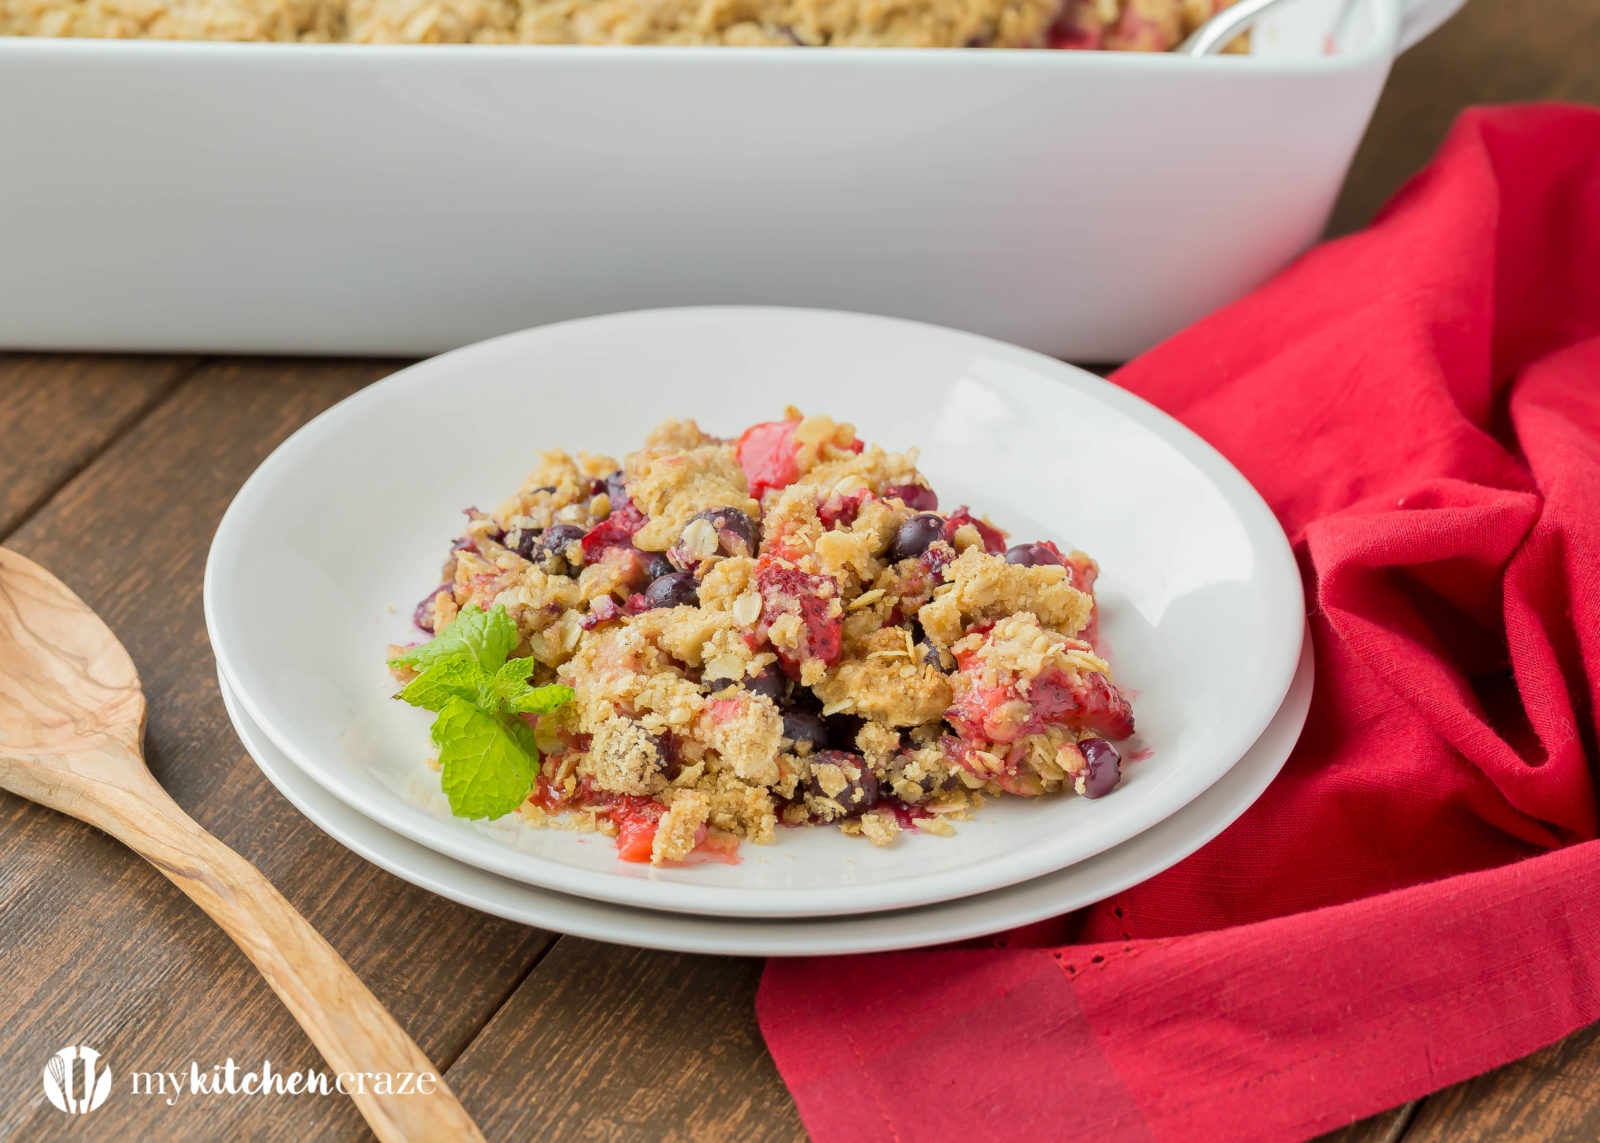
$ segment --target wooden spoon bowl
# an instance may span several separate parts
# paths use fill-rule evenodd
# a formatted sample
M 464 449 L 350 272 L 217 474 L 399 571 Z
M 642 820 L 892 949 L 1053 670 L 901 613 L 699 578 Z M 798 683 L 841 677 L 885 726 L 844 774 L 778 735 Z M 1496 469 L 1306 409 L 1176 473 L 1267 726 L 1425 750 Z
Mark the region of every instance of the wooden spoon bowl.
M 255 964 L 336 1073 L 408 1072 L 423 1078 L 427 1093 L 377 1094 L 366 1084 L 352 1097 L 378 1138 L 384 1141 L 482 1140 L 482 1136 L 431 1063 L 335 951 L 254 867 L 198 826 L 162 789 L 143 762 L 142 743 L 146 708 L 136 668 L 124 647 L 94 612 L 56 578 L 17 553 L 0 547 L 0 787 L 101 828 L 142 855 L 209 914 Z

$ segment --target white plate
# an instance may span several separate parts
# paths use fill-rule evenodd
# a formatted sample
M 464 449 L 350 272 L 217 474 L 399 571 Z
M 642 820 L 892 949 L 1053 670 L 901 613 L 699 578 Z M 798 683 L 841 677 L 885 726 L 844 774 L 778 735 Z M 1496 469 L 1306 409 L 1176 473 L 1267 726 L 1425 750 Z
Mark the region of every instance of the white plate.
M 1053 871 L 1127 840 L 1186 805 L 1225 773 L 1266 727 L 1291 682 L 1301 643 L 1303 608 L 1298 570 L 1277 521 L 1247 482 L 1201 439 L 1139 399 L 1089 374 L 1040 355 L 972 335 L 902 321 L 821 311 L 710 308 L 640 312 L 547 326 L 472 346 L 414 366 L 350 398 L 295 433 L 245 484 L 217 530 L 206 573 L 206 612 L 219 667 L 249 715 L 296 764 L 351 807 L 441 853 L 506 876 L 614 903 L 721 915 L 805 916 L 909 907 L 999 888 Z M 1103 630 L 1121 682 L 1132 690 L 1147 759 L 1128 765 L 1124 784 L 1106 799 L 1001 799 L 953 840 L 913 836 L 883 851 L 829 829 L 781 830 L 775 846 L 747 849 L 744 862 L 658 869 L 620 863 L 608 838 L 450 819 L 426 757 L 428 714 L 392 702 L 384 646 L 412 638 L 410 607 L 428 589 L 467 504 L 494 504 L 519 483 L 540 447 L 627 452 L 664 416 L 691 416 L 725 434 L 778 415 L 786 401 L 855 420 L 863 437 L 893 448 L 923 447 L 923 466 L 947 507 L 969 502 L 1023 539 L 1052 538 L 1078 544 L 1102 562 Z
M 1307 638 L 1294 684 L 1268 728 L 1232 770 L 1191 804 L 1134 839 L 1069 868 L 1007 888 L 938 905 L 845 918 L 745 920 L 695 917 L 593 902 L 502 878 L 443 856 L 383 828 L 330 795 L 290 762 L 247 717 L 222 681 L 223 698 L 243 743 L 268 779 L 315 824 L 350 850 L 413 884 L 476 909 L 525 924 L 597 940 L 684 952 L 756 956 L 835 955 L 918 947 L 981 936 L 1065 913 L 1109 896 L 1169 868 L 1220 833 L 1258 797 L 1283 766 L 1303 727 L 1312 692 L 1314 655 Z

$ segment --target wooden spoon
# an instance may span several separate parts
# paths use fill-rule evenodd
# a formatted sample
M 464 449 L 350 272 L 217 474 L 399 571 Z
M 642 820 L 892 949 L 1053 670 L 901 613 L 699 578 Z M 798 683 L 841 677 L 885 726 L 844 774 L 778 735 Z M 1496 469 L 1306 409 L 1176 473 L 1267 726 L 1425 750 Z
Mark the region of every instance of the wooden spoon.
M 136 669 L 125 649 L 95 613 L 56 578 L 20 555 L 0 547 L 0 787 L 86 822 L 118 838 L 156 867 L 215 920 L 258 968 L 336 1073 L 384 1072 L 436 1077 L 429 1094 L 375 1094 L 369 1081 L 352 1097 L 375 1134 L 382 1141 L 482 1141 L 482 1135 L 433 1066 L 338 954 L 254 867 L 199 827 L 162 789 L 143 762 L 142 740 L 146 709 Z

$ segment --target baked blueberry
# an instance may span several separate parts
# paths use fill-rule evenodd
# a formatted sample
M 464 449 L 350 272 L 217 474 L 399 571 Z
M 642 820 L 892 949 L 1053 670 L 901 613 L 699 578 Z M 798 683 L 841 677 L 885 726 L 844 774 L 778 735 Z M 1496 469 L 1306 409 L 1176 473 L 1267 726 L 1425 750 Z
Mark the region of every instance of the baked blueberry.
M 1120 753 L 1112 743 L 1103 738 L 1091 737 L 1079 741 L 1077 745 L 1087 764 L 1083 797 L 1098 798 L 1114 790 L 1120 779 Z
M 1033 543 L 1014 546 L 1007 550 L 1004 558 L 1007 563 L 1025 566 L 1033 566 L 1050 565 L 1065 566 L 1062 560 L 1053 552 L 1042 544 Z
M 698 584 L 692 572 L 676 571 L 653 580 L 643 593 L 644 598 L 651 608 L 667 608 L 679 606 L 692 606 L 698 604 Z
M 899 527 L 888 549 L 888 559 L 892 562 L 917 558 L 927 551 L 931 544 L 942 537 L 945 523 L 941 517 L 931 513 L 922 513 L 908 520 Z
M 827 749 L 829 745 L 828 729 L 820 716 L 813 712 L 797 707 L 789 707 L 782 711 L 784 737 L 792 741 L 794 751 L 801 754 L 816 753 Z

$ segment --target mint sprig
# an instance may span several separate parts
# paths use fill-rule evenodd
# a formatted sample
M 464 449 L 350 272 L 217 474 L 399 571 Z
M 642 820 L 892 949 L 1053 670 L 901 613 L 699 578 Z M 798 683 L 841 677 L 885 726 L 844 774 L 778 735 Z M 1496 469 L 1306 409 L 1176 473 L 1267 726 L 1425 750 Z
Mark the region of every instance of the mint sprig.
M 420 672 L 395 696 L 412 705 L 438 712 L 430 734 L 439 750 L 443 787 L 454 815 L 471 819 L 496 818 L 513 811 L 526 799 L 539 772 L 540 754 L 532 729 L 521 714 L 550 714 L 572 698 L 573 691 L 564 685 L 532 686 L 528 680 L 538 664 L 531 657 L 506 661 L 517 643 L 517 626 L 502 605 L 487 613 L 473 605 L 430 641 L 410 649 L 389 662 L 391 666 L 407 666 Z

